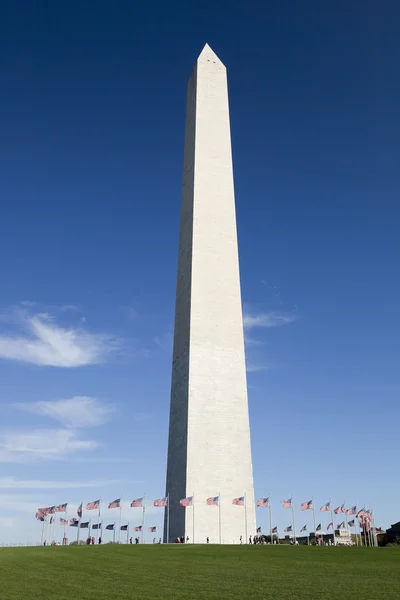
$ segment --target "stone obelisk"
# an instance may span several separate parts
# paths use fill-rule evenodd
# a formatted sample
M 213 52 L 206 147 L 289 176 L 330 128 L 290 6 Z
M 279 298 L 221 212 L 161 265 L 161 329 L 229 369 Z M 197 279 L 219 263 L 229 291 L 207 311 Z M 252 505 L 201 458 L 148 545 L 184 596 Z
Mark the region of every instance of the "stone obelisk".
M 210 543 L 238 543 L 240 537 L 255 534 L 255 514 L 243 329 L 234 192 L 226 68 L 207 44 L 199 56 L 188 85 L 182 197 L 173 358 L 166 493 L 169 497 L 169 542 L 180 536 L 189 537 L 190 542 L 205 543 L 208 536 Z M 179 500 L 193 495 L 193 507 L 181 508 Z M 206 499 L 218 495 L 220 506 L 208 506 Z M 233 498 L 245 497 L 246 506 L 232 505 Z M 164 534 L 167 539 L 167 510 Z

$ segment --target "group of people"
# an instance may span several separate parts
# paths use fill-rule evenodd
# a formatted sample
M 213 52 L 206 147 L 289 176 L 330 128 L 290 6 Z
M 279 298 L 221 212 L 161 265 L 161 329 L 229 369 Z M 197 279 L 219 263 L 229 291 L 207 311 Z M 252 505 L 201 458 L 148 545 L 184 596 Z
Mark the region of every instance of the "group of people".
M 176 537 L 175 542 L 176 543 L 185 543 L 185 537 L 183 536 L 179 537 Z M 187 535 L 186 539 L 186 543 L 189 543 L 189 538 Z
M 86 540 L 86 545 L 95 545 L 96 541 L 95 542 L 95 537 L 88 537 Z M 99 545 L 101 545 L 102 541 L 101 537 L 99 537 L 98 542 Z

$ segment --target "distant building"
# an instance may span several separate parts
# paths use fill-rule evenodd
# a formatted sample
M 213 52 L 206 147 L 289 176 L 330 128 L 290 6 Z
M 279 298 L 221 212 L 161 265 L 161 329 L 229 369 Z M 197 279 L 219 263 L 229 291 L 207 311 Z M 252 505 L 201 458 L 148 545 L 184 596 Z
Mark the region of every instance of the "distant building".
M 392 525 L 391 528 L 387 529 L 386 532 L 385 536 L 386 540 L 386 543 L 391 543 L 395 542 L 399 539 L 400 541 L 400 521 Z M 380 531 L 377 531 L 378 536 L 379 535 Z

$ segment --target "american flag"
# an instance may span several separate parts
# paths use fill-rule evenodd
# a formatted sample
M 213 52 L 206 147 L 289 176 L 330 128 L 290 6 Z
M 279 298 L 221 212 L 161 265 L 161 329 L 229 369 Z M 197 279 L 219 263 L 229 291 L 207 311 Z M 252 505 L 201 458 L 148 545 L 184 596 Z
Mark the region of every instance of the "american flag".
M 35 516 L 36 519 L 40 521 L 44 521 L 45 519 L 45 518 L 41 513 L 37 512 Z
M 133 507 L 143 507 L 144 505 L 144 497 L 140 498 L 139 498 L 132 501 L 130 506 Z
M 72 518 L 69 523 L 69 526 L 76 527 L 78 527 L 79 521 L 78 519 L 74 518 Z
M 219 496 L 215 496 L 217 497 L 211 497 L 207 499 L 207 505 L 212 506 L 219 506 Z
M 303 528 L 301 528 L 300 532 L 304 532 L 307 531 L 307 525 L 303 526 Z
M 258 500 L 256 505 L 259 507 L 263 507 L 270 508 L 269 497 L 266 498 L 261 498 Z
M 261 533 L 262 529 L 261 527 L 257 527 L 256 533 Z
M 349 520 L 348 525 L 350 527 L 354 527 L 355 525 L 355 521 L 354 519 L 350 521 Z
M 345 513 L 346 512 L 344 503 L 343 505 L 334 509 L 334 513 L 337 514 Z
M 193 497 L 188 497 L 181 500 L 180 499 L 180 504 L 182 507 L 186 507 L 193 506 Z
M 338 525 L 337 528 L 339 529 L 343 529 L 345 528 L 345 524 L 344 521 Z
M 320 523 L 316 528 L 316 531 L 321 531 L 322 527 Z
M 65 526 L 69 525 L 68 524 L 68 520 L 61 518 L 60 519 L 60 525 Z
M 82 503 L 81 503 L 77 510 L 77 514 L 80 519 L 82 516 Z
M 285 528 L 284 531 L 285 532 L 291 532 L 292 530 L 292 526 L 289 526 Z
M 353 506 L 353 507 L 346 510 L 346 515 L 356 515 L 357 511 L 357 506 Z
M 167 507 L 168 505 L 168 497 L 163 497 L 165 498 L 162 498 L 154 500 L 154 506 L 157 507 Z
M 122 530 L 120 531 L 127 531 L 128 529 L 128 524 L 126 525 L 122 525 L 120 529 Z
M 327 530 L 332 529 L 333 529 L 333 523 L 332 522 L 328 524 L 327 529 Z
M 60 512 L 67 512 L 67 509 L 68 503 L 66 503 L 54 507 L 54 511 L 55 513 Z
M 331 510 L 331 502 L 329 502 L 327 503 L 320 508 L 320 512 L 326 512 Z
M 88 522 L 80 523 L 79 527 L 84 529 L 85 528 L 89 528 L 89 520 Z
M 292 499 L 287 499 L 289 500 L 283 500 L 281 501 L 283 509 L 284 508 L 292 508 Z
M 94 529 L 101 529 L 102 527 L 102 523 L 98 523 L 94 524 L 91 526 L 93 530 Z
M 141 532 L 142 530 L 142 526 L 136 526 L 134 529 L 135 532 Z
M 109 530 L 114 530 L 114 524 L 110 524 L 106 526 L 106 529 Z
M 55 510 L 56 507 L 54 506 L 47 508 L 48 513 L 46 514 L 54 514 Z
M 37 520 L 39 520 L 43 521 L 44 519 L 47 515 L 46 508 L 38 508 L 35 516 Z
M 119 498 L 109 503 L 108 506 L 109 509 L 116 508 L 120 508 L 121 499 Z
M 277 533 L 278 531 L 278 527 L 275 527 L 272 529 L 272 533 Z
M 89 510 L 95 510 L 100 508 L 100 499 L 98 499 L 98 500 L 90 502 L 86 505 L 86 509 Z
M 149 527 L 148 531 L 151 532 L 156 532 L 156 526 L 152 526 L 154 527 Z
M 240 506 L 244 506 L 245 504 L 245 500 L 244 496 L 242 497 L 234 498 L 232 502 L 233 505 Z
M 312 500 L 310 500 L 310 501 L 302 503 L 300 508 L 301 508 L 302 511 L 308 510 L 312 510 L 313 508 Z

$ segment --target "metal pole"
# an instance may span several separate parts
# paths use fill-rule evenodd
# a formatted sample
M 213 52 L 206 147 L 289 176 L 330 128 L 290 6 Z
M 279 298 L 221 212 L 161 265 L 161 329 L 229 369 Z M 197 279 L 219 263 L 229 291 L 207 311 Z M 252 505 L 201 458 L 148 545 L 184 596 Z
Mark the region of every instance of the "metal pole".
M 247 502 L 246 493 L 245 491 L 244 498 L 244 504 L 245 522 L 245 531 L 246 541 L 247 539 L 248 530 L 247 527 Z
M 316 523 L 315 510 L 314 501 L 314 497 L 312 497 L 313 516 L 314 530 L 314 537 L 315 541 L 317 540 Z
M 192 500 L 192 512 L 193 530 L 193 545 L 195 542 L 195 514 L 194 497 L 194 493 L 193 491 Z
M 219 544 L 223 543 L 222 542 L 221 527 L 221 498 L 220 491 L 218 497 L 219 515 Z M 247 544 L 247 539 L 246 542 Z
M 101 510 L 101 498 L 100 496 L 99 503 L 98 518 L 97 529 L 96 542 L 98 545 L 99 535 L 100 520 Z
M 120 497 L 120 510 L 119 525 L 119 529 L 118 544 L 122 543 L 121 542 L 121 532 L 122 514 L 122 494 Z
M 146 493 L 144 493 L 143 500 L 143 506 L 142 521 L 141 540 L 142 545 L 144 542 L 144 534 L 145 516 L 145 511 L 146 497 Z
M 272 518 L 271 501 L 271 494 L 269 494 L 269 509 L 270 527 L 270 540 L 271 544 L 273 544 L 273 540 L 272 525 Z
M 167 543 L 169 543 L 170 531 L 170 516 L 169 497 L 169 493 L 167 496 Z
M 330 509 L 332 522 L 333 532 L 333 544 L 336 545 L 335 528 L 334 515 L 332 507 L 332 502 L 330 498 Z
M 293 526 L 294 540 L 294 544 L 296 544 L 296 532 L 295 515 L 293 499 L 293 495 L 291 499 L 292 508 Z

